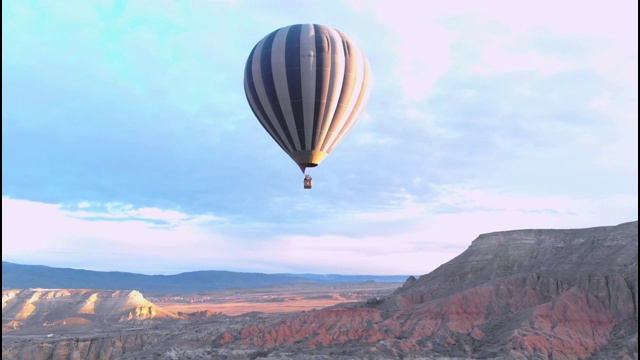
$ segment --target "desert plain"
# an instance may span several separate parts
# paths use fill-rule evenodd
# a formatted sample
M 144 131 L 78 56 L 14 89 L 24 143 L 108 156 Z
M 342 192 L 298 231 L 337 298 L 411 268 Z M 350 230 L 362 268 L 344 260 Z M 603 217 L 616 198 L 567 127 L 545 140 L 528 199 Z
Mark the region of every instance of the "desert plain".
M 325 285 L 304 285 L 278 286 L 262 288 L 241 288 L 205 291 L 190 293 L 145 293 L 145 298 L 162 309 L 176 313 L 190 313 L 206 311 L 234 316 L 252 312 L 276 313 L 299 312 L 325 308 L 342 303 L 366 301 L 372 298 L 387 296 L 400 287 L 402 283 L 371 282 Z

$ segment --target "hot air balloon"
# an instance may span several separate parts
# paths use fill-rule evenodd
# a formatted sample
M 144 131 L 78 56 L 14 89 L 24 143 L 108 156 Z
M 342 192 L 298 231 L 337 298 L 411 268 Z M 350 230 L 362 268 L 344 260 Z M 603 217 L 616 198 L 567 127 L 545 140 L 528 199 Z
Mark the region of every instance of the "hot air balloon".
M 338 30 L 318 24 L 298 24 L 281 28 L 270 33 L 256 44 L 247 59 L 244 75 L 244 88 L 247 99 L 254 114 L 264 128 L 279 146 L 297 163 L 304 174 L 309 167 L 317 167 L 353 127 L 363 110 L 369 95 L 370 69 L 363 51 L 343 33 Z M 311 177 L 305 175 L 304 188 L 311 188 Z

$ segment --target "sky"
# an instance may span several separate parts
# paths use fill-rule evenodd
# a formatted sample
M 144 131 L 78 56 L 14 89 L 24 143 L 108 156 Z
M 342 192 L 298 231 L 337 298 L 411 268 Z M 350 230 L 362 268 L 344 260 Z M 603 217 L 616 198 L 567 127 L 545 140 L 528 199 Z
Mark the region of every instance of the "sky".
M 424 275 L 460 254 L 481 234 L 516 229 L 564 229 L 614 225 L 638 219 L 638 4 L 634 1 L 358 0 L 100 1 L 17 1 L 2 1 L 2 259 L 9 262 L 91 270 L 167 274 L 204 270 L 280 273 Z M 321 165 L 308 171 L 314 178 L 314 189 L 304 190 L 300 169 L 274 142 L 253 115 L 243 91 L 244 64 L 253 46 L 271 31 L 300 22 L 321 24 L 341 30 L 360 46 L 369 60 L 372 76 L 371 95 L 358 123 Z

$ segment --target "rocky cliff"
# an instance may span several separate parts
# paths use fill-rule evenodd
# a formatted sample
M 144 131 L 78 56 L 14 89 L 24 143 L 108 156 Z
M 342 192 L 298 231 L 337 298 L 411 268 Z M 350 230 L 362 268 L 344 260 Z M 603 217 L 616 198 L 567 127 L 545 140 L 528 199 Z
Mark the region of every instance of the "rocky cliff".
M 291 349 L 326 353 L 338 350 L 360 357 L 380 356 L 393 358 L 432 355 L 487 358 L 582 359 L 591 358 L 624 358 L 637 359 L 638 295 L 638 222 L 632 222 L 616 226 L 568 230 L 521 230 L 480 235 L 465 252 L 432 272 L 417 279 L 411 278 L 388 299 L 373 299 L 367 304 L 334 308 L 303 314 L 271 324 L 249 326 L 236 333 L 227 333 L 217 341 L 222 345 L 255 346 L 270 349 Z

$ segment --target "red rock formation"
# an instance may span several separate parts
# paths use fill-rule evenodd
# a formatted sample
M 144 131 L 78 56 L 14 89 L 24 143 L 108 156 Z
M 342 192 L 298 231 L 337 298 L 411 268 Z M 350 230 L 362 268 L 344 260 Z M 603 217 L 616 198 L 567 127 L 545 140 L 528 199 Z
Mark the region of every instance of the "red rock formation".
M 271 323 L 245 327 L 236 334 L 228 333 L 218 341 L 218 345 L 281 349 L 340 349 L 357 343 L 357 354 L 369 356 L 392 353 L 396 356 L 435 354 L 462 356 L 586 359 L 608 350 L 614 338 L 620 338 L 623 345 L 617 354 L 637 358 L 637 221 L 613 227 L 571 230 L 526 230 L 482 235 L 460 256 L 420 279 L 411 278 L 389 298 L 356 306 L 352 305 L 310 312 Z

